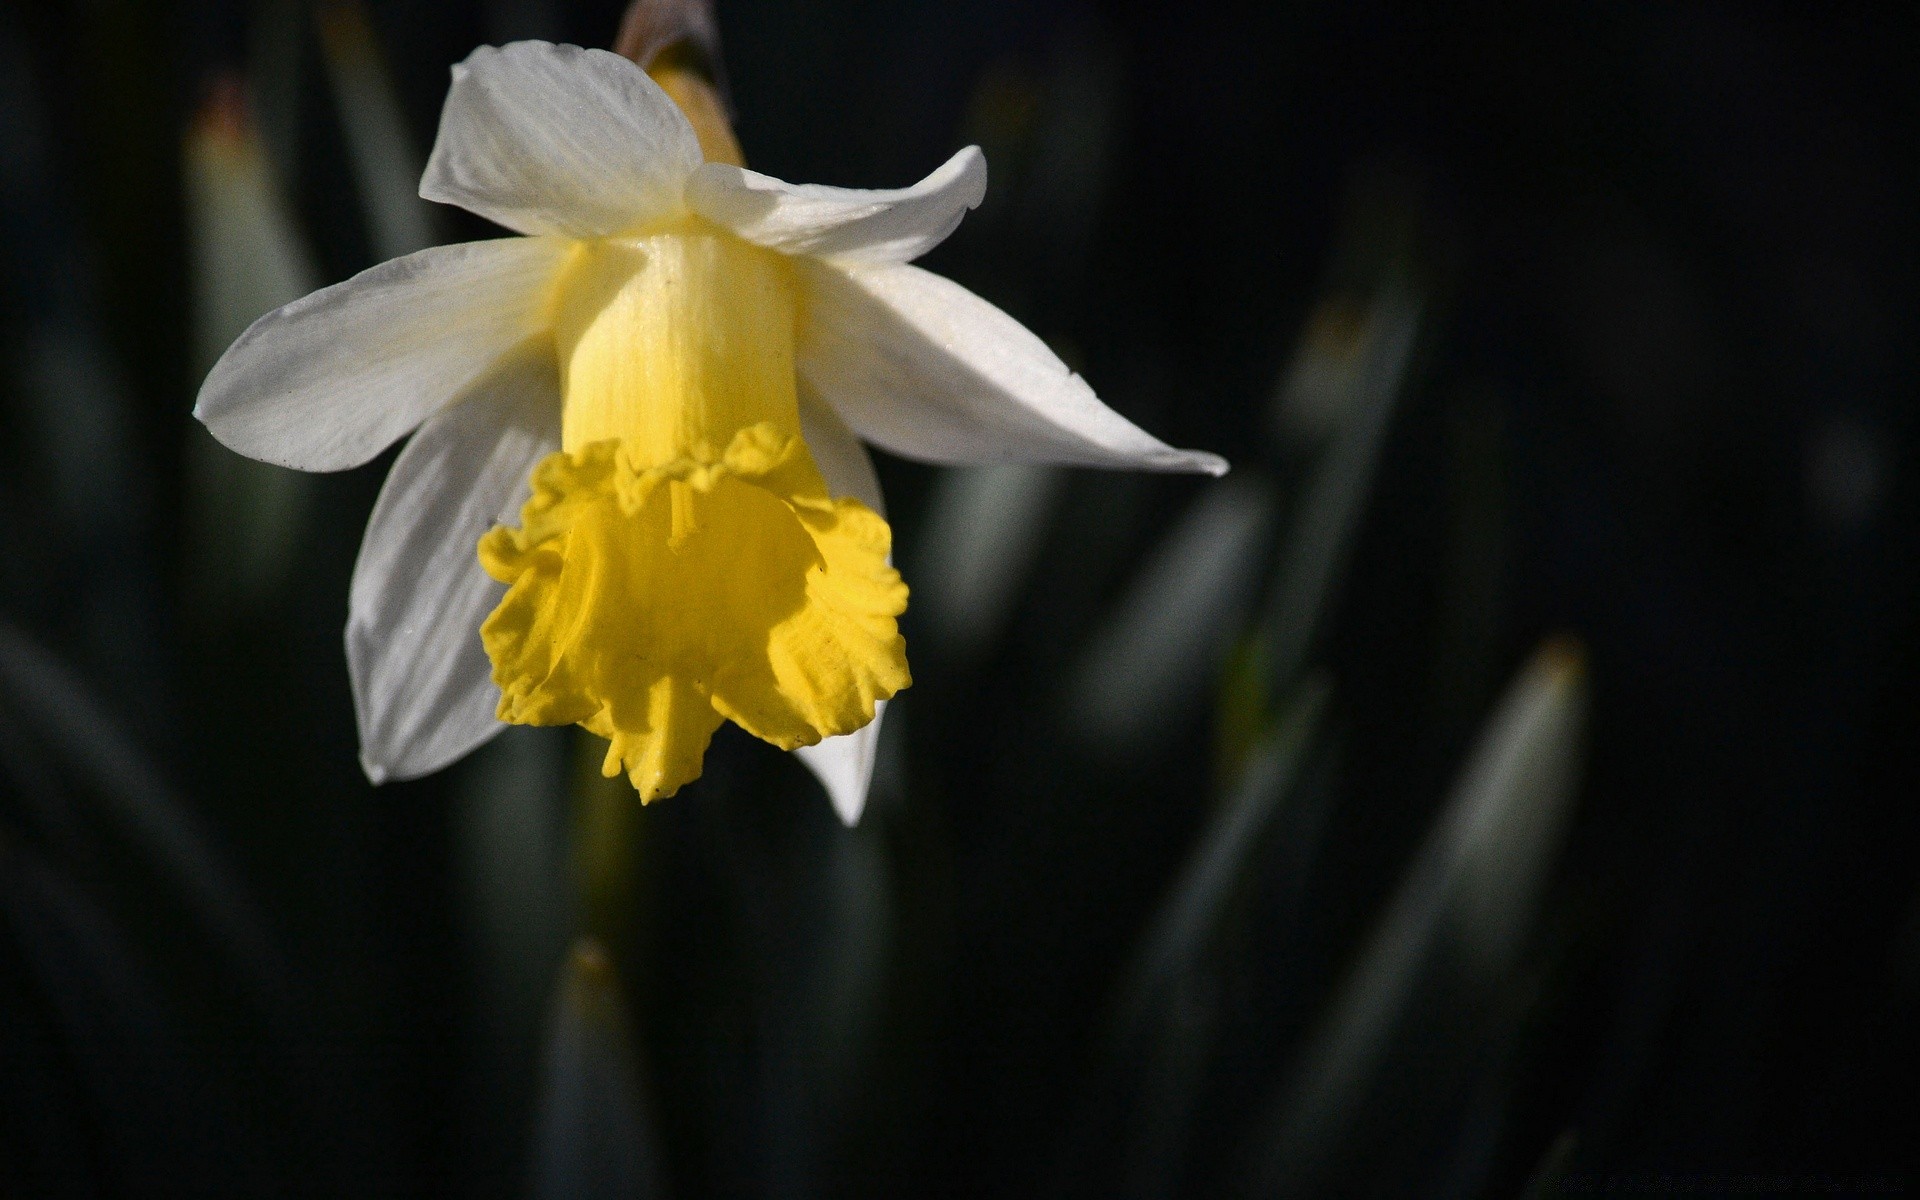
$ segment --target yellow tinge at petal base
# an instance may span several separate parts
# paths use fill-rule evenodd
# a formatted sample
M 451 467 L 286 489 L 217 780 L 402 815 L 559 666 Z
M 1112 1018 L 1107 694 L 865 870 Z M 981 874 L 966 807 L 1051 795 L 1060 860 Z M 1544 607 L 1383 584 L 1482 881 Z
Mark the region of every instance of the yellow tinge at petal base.
M 638 463 L 659 466 L 701 448 L 715 456 L 742 430 L 766 422 L 788 435 L 799 435 L 795 366 L 796 296 L 790 268 L 778 255 L 720 232 L 695 225 L 641 237 L 581 243 L 556 288 L 554 333 L 563 389 L 562 446 L 570 452 L 606 439 L 619 439 Z
M 495 528 L 479 542 L 480 560 L 491 576 L 512 586 L 481 632 L 502 693 L 500 719 L 525 724 L 577 723 L 611 741 L 604 773 L 626 772 L 644 801 L 670 794 L 699 775 L 708 740 L 724 718 L 787 750 L 855 730 L 873 718 L 874 705 L 910 683 L 896 617 L 905 609 L 907 588 L 887 562 L 891 533 L 885 521 L 854 499 L 831 499 L 800 439 L 765 422 L 739 431 L 717 462 L 689 456 L 650 466 L 618 441 L 603 441 L 548 457 L 535 470 L 521 529 Z

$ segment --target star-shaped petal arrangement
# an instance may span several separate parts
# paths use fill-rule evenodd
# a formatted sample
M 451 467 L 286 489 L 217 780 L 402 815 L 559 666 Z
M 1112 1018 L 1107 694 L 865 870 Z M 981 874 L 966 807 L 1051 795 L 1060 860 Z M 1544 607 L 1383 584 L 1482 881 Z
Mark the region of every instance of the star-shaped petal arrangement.
M 848 824 L 864 805 L 882 707 L 909 679 L 896 621 L 906 602 L 865 440 L 905 457 L 937 463 L 1028 462 L 1222 474 L 1222 459 L 1164 445 L 1111 410 L 1029 330 L 964 288 L 909 264 L 944 239 L 985 194 L 985 159 L 969 146 L 912 188 L 878 192 L 783 183 L 728 161 L 731 137 L 703 140 L 668 93 L 633 62 L 609 52 L 527 42 L 477 50 L 456 69 L 420 194 L 476 212 L 523 236 L 433 248 L 385 263 L 262 317 L 222 357 L 205 380 L 195 413 L 227 447 L 265 461 L 312 472 L 357 467 L 412 432 L 375 505 L 352 581 L 346 638 L 366 772 L 375 782 L 430 774 L 472 751 L 509 723 L 578 723 L 609 739 L 606 773 L 627 773 L 644 800 L 669 794 L 698 774 L 708 738 L 723 719 L 803 756 Z

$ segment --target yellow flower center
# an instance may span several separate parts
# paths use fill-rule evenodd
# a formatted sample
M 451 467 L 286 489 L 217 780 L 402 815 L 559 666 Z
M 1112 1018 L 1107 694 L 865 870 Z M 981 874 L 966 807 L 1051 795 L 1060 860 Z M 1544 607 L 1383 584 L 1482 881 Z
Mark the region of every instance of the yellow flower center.
M 906 588 L 887 561 L 891 533 L 885 521 L 854 499 L 832 499 L 800 436 L 794 369 L 795 286 L 781 257 L 710 228 L 691 224 L 643 237 L 582 243 L 556 290 L 554 333 L 563 390 L 562 450 L 537 465 L 520 529 L 495 528 L 478 545 L 481 564 L 510 590 L 480 630 L 502 693 L 500 719 L 525 724 L 577 723 L 611 741 L 603 768 L 609 776 L 625 771 L 644 800 L 668 795 L 698 776 L 708 739 L 724 718 L 787 750 L 855 730 L 873 718 L 874 705 L 910 683 L 896 618 L 905 608 Z

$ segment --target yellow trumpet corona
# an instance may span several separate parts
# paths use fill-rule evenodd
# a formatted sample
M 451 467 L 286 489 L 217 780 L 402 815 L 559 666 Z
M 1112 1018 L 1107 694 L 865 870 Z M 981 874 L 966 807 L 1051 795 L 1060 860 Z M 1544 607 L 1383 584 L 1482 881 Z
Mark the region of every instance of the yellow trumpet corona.
M 582 242 L 555 284 L 553 331 L 562 387 L 562 449 L 538 465 L 520 529 L 496 528 L 479 542 L 481 564 L 510 591 L 480 630 L 501 694 L 499 719 L 523 724 L 578 724 L 611 741 L 602 770 L 627 775 L 644 801 L 668 795 L 698 776 L 709 738 L 724 718 L 786 750 L 858 729 L 873 718 L 875 705 L 911 682 L 895 618 L 906 609 L 907 588 L 888 562 L 891 533 L 885 521 L 857 500 L 832 498 L 801 437 L 794 364 L 796 288 L 781 256 L 695 222 L 646 236 Z

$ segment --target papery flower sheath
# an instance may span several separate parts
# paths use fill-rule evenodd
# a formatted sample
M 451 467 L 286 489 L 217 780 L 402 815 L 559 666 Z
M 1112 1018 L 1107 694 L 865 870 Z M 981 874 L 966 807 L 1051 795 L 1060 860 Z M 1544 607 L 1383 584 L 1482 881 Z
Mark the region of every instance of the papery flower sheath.
M 864 801 L 880 707 L 910 680 L 897 623 L 908 593 L 890 563 L 891 535 L 862 438 L 903 456 L 937 463 L 1040 462 L 1222 473 L 1221 459 L 1168 447 L 1113 412 L 1030 331 L 965 289 L 908 264 L 946 237 L 985 194 L 985 160 L 970 146 L 912 188 L 875 192 L 783 183 L 737 165 L 728 135 L 703 139 L 666 91 L 631 61 L 607 52 L 528 42 L 478 50 L 456 68 L 420 194 L 464 207 L 524 236 L 430 249 L 385 263 L 262 317 L 235 342 L 206 378 L 195 413 L 225 445 L 255 458 L 312 472 L 356 467 L 412 431 L 375 505 L 352 581 L 346 638 L 366 771 L 374 781 L 423 775 L 459 759 L 509 723 L 578 724 L 608 739 L 606 774 L 626 773 L 644 801 L 670 794 L 698 775 L 709 737 L 724 719 L 805 758 L 849 822 Z

